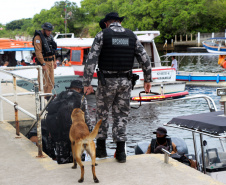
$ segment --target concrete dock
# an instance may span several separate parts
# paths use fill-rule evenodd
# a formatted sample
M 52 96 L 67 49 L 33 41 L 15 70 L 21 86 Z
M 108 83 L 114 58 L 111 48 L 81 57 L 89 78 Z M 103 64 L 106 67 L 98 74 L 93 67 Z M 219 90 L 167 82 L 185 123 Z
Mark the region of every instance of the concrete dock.
M 71 169 L 72 164 L 57 165 L 57 163 L 47 156 L 44 158 L 37 158 L 38 150 L 36 146 L 32 142 L 22 135 L 18 138 L 15 134 L 15 128 L 6 122 L 0 122 L 0 185 L 26 185 L 30 184 L 35 185 L 45 184 L 54 185 L 68 185 L 77 184 L 80 177 L 80 168 L 75 169 Z M 202 173 L 170 158 L 169 164 L 164 163 L 164 156 L 160 154 L 152 154 L 148 155 L 127 156 L 127 163 L 119 163 L 114 160 L 116 159 L 105 159 L 97 161 L 96 172 L 98 178 L 100 182 L 99 184 L 108 185 L 124 184 L 133 185 L 143 184 L 172 185 L 178 184 L 189 185 L 189 184 L 196 185 L 220 185 L 221 183 Z M 91 171 L 91 163 L 89 162 L 84 162 L 85 170 L 85 175 L 84 184 L 94 184 Z
M 2 121 L 0 124 L 0 185 L 26 185 L 30 184 L 35 185 L 45 184 L 52 185 L 67 185 L 78 184 L 78 180 L 80 177 L 80 166 L 76 169 L 71 169 L 72 164 L 59 165 L 46 155 L 45 158 L 37 158 L 38 152 L 38 147 L 20 133 L 19 138 L 16 134 L 15 128 L 7 121 Z M 118 185 L 116 184 L 133 185 L 143 184 L 172 185 L 182 184 L 185 185 L 217 185 L 221 183 L 202 173 L 170 158 L 169 164 L 164 163 L 164 156 L 160 154 L 152 154 L 148 155 L 141 155 L 127 156 L 127 163 L 118 163 L 115 159 L 111 158 L 99 160 L 97 161 L 96 172 L 98 178 L 100 182 L 99 184 Z M 29 95 L 25 97 L 19 96 L 17 100 L 18 104 L 35 115 L 34 102 L 34 96 Z M 85 170 L 85 178 L 83 184 L 95 184 L 92 178 L 91 165 L 91 161 L 84 162 Z M 4 120 L 14 120 L 14 108 L 3 101 L 4 115 Z M 9 93 L 9 89 L 12 89 L 12 84 L 2 84 L 2 94 Z M 22 113 L 19 113 L 19 120 L 26 119 L 29 118 Z M 23 91 L 23 89 L 18 88 L 17 91 Z M 13 97 L 8 98 L 13 100 Z

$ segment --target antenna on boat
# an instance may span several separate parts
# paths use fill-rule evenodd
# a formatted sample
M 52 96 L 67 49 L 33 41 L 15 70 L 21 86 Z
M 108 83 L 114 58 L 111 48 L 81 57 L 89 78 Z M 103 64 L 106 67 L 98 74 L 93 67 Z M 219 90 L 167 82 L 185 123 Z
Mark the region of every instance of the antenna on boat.
M 224 110 L 224 116 L 226 116 L 226 88 L 217 88 L 216 92 L 217 90 L 217 95 L 220 96 L 221 96 L 221 98 L 220 103 L 223 104 Z

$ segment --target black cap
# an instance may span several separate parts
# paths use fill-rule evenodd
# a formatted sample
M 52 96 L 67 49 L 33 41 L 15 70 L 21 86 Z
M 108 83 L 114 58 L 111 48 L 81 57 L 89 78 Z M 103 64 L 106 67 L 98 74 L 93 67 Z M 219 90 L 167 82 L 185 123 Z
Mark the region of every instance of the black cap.
M 156 134 L 157 133 L 161 135 L 167 135 L 167 130 L 166 129 L 162 127 L 158 127 L 156 131 L 152 133 Z
M 100 25 L 101 29 L 105 29 L 106 27 L 105 22 L 104 24 L 104 19 L 101 19 L 99 23 L 99 27 Z
M 113 12 L 109 13 L 105 16 L 104 21 L 105 22 L 109 21 L 110 20 L 120 20 L 118 21 L 122 22 L 124 18 L 124 15 L 123 17 L 119 17 L 118 13 L 116 12 Z
M 45 31 L 46 30 L 52 31 L 53 29 L 53 27 L 51 23 L 46 22 L 46 23 L 43 24 L 42 27 Z
M 78 80 L 73 80 L 75 81 L 71 81 L 70 87 L 65 87 L 66 89 L 75 88 L 81 88 L 82 89 L 83 88 L 82 81 Z

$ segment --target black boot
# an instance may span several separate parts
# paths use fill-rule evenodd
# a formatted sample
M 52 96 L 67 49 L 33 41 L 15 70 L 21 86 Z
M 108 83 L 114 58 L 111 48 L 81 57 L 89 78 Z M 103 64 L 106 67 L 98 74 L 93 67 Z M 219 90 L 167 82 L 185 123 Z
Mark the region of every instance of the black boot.
M 125 163 L 126 161 L 125 145 L 125 142 L 117 142 L 116 155 L 116 159 L 117 159 L 119 163 Z
M 96 152 L 96 157 L 101 158 L 107 157 L 106 146 L 106 140 L 102 140 L 98 139 L 96 141 L 96 147 L 97 145 Z

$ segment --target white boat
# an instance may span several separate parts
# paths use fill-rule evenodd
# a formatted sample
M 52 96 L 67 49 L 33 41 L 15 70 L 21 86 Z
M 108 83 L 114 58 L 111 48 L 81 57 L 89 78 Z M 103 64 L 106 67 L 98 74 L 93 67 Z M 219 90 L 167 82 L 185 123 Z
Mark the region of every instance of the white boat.
M 196 169 L 202 172 L 223 183 L 226 183 L 226 148 L 225 144 L 226 138 L 226 104 L 225 100 L 226 94 L 226 88 L 219 88 L 216 95 L 221 96 L 221 101 L 224 105 L 224 111 L 218 111 L 214 102 L 211 98 L 207 96 L 203 96 L 207 101 L 209 108 L 210 112 L 208 113 L 195 114 L 177 117 L 174 118 L 164 125 L 165 126 L 177 129 L 181 129 L 190 132 L 192 136 L 194 149 L 194 153 L 188 150 L 186 143 L 183 139 L 176 137 L 178 135 L 171 136 L 172 142 L 176 143 L 177 149 L 177 154 L 171 154 L 167 151 L 161 151 L 165 154 L 165 159 L 171 157 L 177 160 L 181 157 L 185 155 L 188 159 L 192 159 L 196 165 Z M 150 142 L 145 141 L 137 143 L 135 150 L 135 155 L 144 154 L 147 150 Z M 199 95 L 194 96 L 186 97 L 179 100 L 193 99 L 198 97 Z M 181 162 L 189 166 L 192 164 L 184 161 L 179 160 Z
M 200 72 L 193 72 L 181 71 L 177 71 L 176 76 L 176 80 L 178 81 L 182 81 L 186 82 L 187 86 L 188 84 L 192 85 L 209 86 L 225 86 L 226 78 L 226 74 L 224 73 L 220 73 Z M 166 55 L 162 56 L 164 58 L 165 62 L 169 62 L 169 58 L 173 56 L 177 57 L 178 65 L 178 69 L 181 62 L 184 58 L 185 57 L 190 57 L 191 61 L 189 62 L 191 62 L 197 57 L 198 62 L 205 56 L 219 56 L 218 64 L 222 63 L 221 58 L 225 59 L 225 54 L 223 53 L 167 53 Z
M 215 38 L 210 38 L 205 41 L 202 42 L 203 46 L 205 47 L 208 52 L 213 53 L 222 53 L 226 54 L 226 38 L 224 37 L 213 37 Z
M 176 72 L 173 68 L 169 67 L 162 66 L 160 59 L 154 40 L 154 38 L 160 35 L 160 31 L 136 31 L 135 34 L 137 34 L 138 38 L 141 42 L 145 48 L 151 60 L 152 68 L 152 75 L 153 81 L 151 91 L 161 94 L 166 94 L 178 92 L 184 92 L 185 88 L 185 82 L 176 82 Z M 62 33 L 55 36 L 55 40 L 58 46 L 62 50 L 58 50 L 58 54 L 62 56 L 66 56 L 69 60 L 74 71 L 74 74 L 79 76 L 81 80 L 83 75 L 84 67 L 85 62 L 94 39 L 92 38 L 74 38 L 74 35 L 68 36 L 71 38 L 64 38 Z M 139 95 L 139 92 L 143 90 L 144 79 L 142 70 L 139 66 L 139 63 L 135 60 L 134 64 L 133 73 L 139 74 L 139 79 L 136 83 L 131 95 L 133 97 Z M 66 73 L 60 73 L 66 68 L 62 67 L 58 67 L 55 73 L 57 73 L 56 75 L 63 77 Z M 94 87 L 97 87 L 97 75 L 95 71 L 94 77 L 91 83 Z M 16 48 L 16 50 L 13 48 L 16 51 L 22 53 L 23 50 L 31 50 L 33 49 L 30 45 L 29 48 Z M 15 72 L 28 75 L 25 77 L 30 77 L 30 74 L 36 74 L 36 72 L 32 72 L 29 74 L 19 70 Z M 60 75 L 58 75 L 58 70 L 59 72 Z
M 154 38 L 160 35 L 160 31 L 136 31 L 133 33 L 137 34 L 139 40 L 140 40 L 148 54 L 151 60 L 152 68 L 152 75 L 153 81 L 151 91 L 153 92 L 162 93 L 183 92 L 185 89 L 185 82 L 176 82 L 176 72 L 173 68 L 169 67 L 162 66 L 160 59 L 154 40 Z M 87 39 L 81 38 L 58 38 L 58 35 L 56 35 L 55 40 L 58 46 L 71 51 L 66 51 L 66 53 L 70 53 L 68 57 L 71 64 L 74 69 L 75 74 L 81 77 L 83 76 L 84 66 L 90 47 L 91 48 L 94 38 L 85 38 Z M 133 73 L 139 74 L 139 79 L 136 83 L 135 87 L 131 95 L 131 97 L 138 96 L 139 92 L 143 90 L 144 79 L 142 70 L 139 66 L 139 63 L 135 60 L 134 64 Z M 97 88 L 97 74 L 95 71 L 91 85 Z

